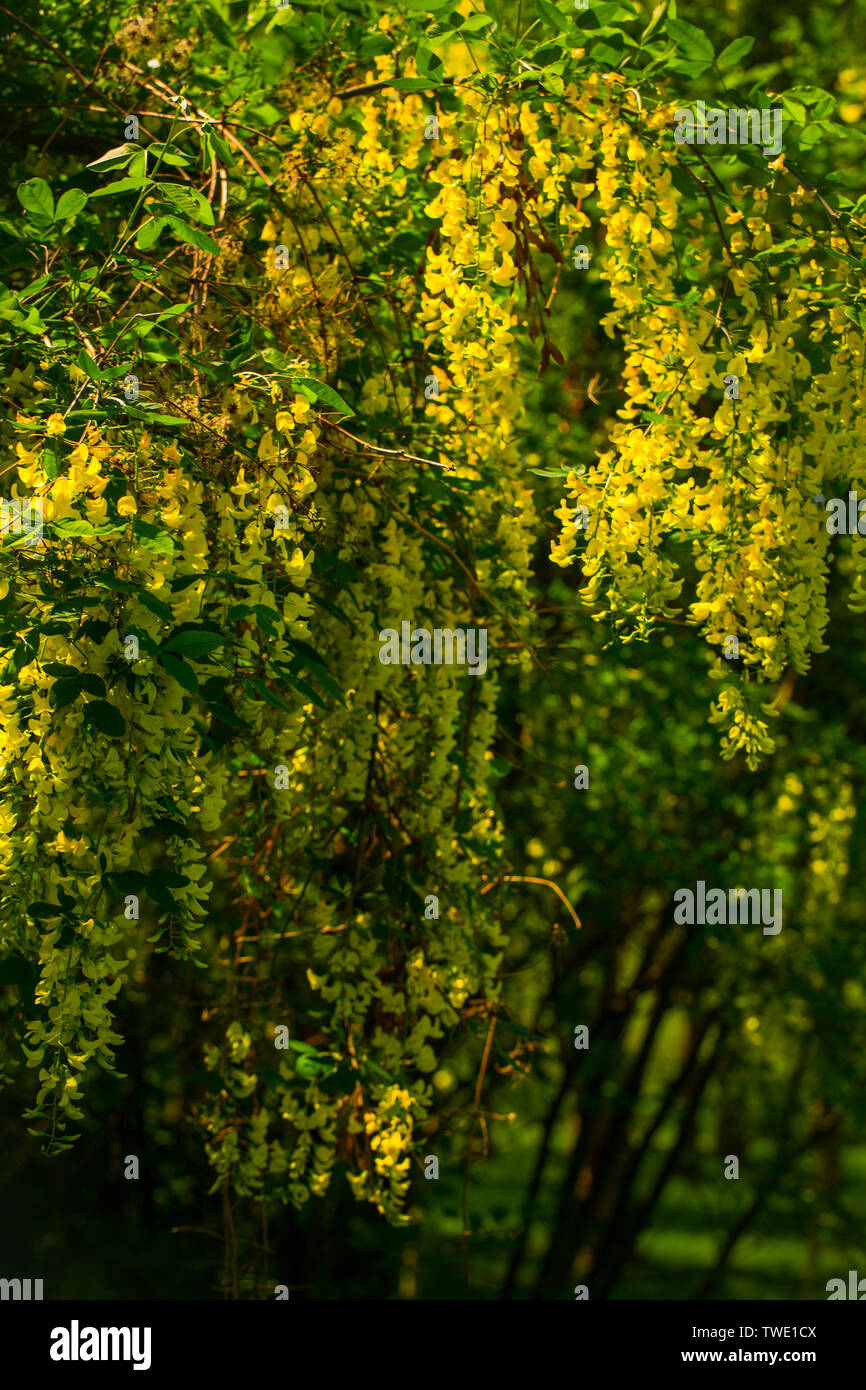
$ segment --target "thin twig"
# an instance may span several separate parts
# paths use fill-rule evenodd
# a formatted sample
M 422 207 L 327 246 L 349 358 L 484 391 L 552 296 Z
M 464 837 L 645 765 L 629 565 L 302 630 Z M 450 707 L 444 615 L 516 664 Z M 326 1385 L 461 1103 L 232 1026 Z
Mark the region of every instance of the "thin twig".
M 580 929 L 582 924 L 573 908 L 558 885 L 548 879 L 532 876 L 505 875 L 494 879 L 482 889 L 482 895 L 489 891 L 498 882 L 522 882 L 542 884 L 552 888 L 566 907 L 575 924 L 576 928 Z

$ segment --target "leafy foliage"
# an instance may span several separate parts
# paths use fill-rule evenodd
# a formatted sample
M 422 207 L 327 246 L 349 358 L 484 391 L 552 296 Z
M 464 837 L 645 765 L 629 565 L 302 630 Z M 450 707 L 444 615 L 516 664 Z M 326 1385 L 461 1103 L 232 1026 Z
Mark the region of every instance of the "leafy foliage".
M 861 772 L 860 659 L 844 623 L 865 606 L 862 549 L 829 536 L 814 496 L 860 489 L 864 212 L 858 120 L 866 75 L 832 15 L 766 23 L 756 5 L 696 23 L 674 4 L 375 6 L 172 3 L 0 11 L 20 67 L 0 87 L 9 111 L 0 324 L 8 498 L 40 505 L 41 532 L 7 528 L 0 538 L 0 902 L 4 1073 L 47 1157 L 91 1136 L 90 1093 L 102 1118 L 141 1088 L 144 1006 L 172 1101 L 141 1133 L 189 1120 L 188 1168 L 163 1159 L 164 1202 L 177 1199 L 190 1165 L 221 1199 L 226 1241 L 288 1204 L 305 1224 L 313 1197 L 341 1210 L 342 1186 L 399 1231 L 416 1217 L 426 1153 L 463 1174 L 458 1230 L 468 1242 L 467 1193 L 473 1160 L 538 1164 L 498 1217 L 520 1232 L 499 1260 L 505 1289 L 562 1297 L 577 1261 L 604 1293 L 616 1287 L 673 1183 L 709 1172 L 734 1112 L 762 1194 L 801 1154 L 862 1135 L 860 905 L 839 886 L 855 877 Z M 789 914 L 775 953 L 732 928 L 701 940 L 672 924 L 670 896 L 682 880 L 782 883 Z M 475 681 L 458 668 L 381 665 L 377 633 L 406 619 L 425 628 L 487 628 L 491 668 Z M 699 101 L 784 113 L 784 148 L 676 143 L 678 114 Z M 233 1296 L 266 1288 L 268 1274 L 232 1258 L 224 1277 Z M 583 1021 L 595 1040 L 574 1081 L 573 1027 Z M 825 652 L 842 664 L 841 700 L 826 675 Z M 592 770 L 588 794 L 571 785 L 575 760 Z M 551 928 L 553 889 L 573 907 Z M 541 1212 L 545 1251 L 527 1254 Z M 558 1202 L 538 1184 L 555 1169 Z

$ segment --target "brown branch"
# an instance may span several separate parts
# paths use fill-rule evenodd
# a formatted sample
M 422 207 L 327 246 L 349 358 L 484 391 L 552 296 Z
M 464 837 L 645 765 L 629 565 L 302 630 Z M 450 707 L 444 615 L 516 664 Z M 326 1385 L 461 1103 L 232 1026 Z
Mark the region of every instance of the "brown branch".
M 533 876 L 526 876 L 506 875 L 501 877 L 501 882 L 523 882 L 541 884 L 551 887 L 566 907 L 574 922 L 577 929 L 580 929 L 582 925 L 575 911 L 557 884 L 550 880 Z M 491 889 L 499 879 L 494 879 L 482 889 L 482 895 Z

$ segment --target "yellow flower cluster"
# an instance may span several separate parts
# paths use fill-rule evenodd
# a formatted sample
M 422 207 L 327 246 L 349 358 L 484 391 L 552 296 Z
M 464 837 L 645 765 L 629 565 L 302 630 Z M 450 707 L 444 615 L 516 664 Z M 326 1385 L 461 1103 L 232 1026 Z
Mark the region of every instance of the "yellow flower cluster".
M 584 600 L 598 617 L 609 616 L 623 630 L 639 634 L 675 619 L 690 567 L 698 576 L 688 614 L 718 655 L 710 670 L 722 685 L 712 718 L 723 728 L 726 756 L 743 750 L 751 767 L 772 747 L 760 688 L 779 680 L 788 666 L 802 673 L 822 644 L 826 622 L 827 536 L 814 500 L 826 478 L 848 475 L 862 445 L 863 424 L 856 409 L 859 337 L 841 310 L 826 307 L 828 284 L 837 272 L 804 219 L 804 189 L 790 196 L 790 222 L 778 232 L 767 218 L 768 193 L 761 185 L 737 187 L 727 210 L 712 187 L 698 213 L 684 217 L 685 197 L 673 180 L 680 151 L 673 141 L 673 108 L 637 113 L 615 78 L 568 93 L 586 120 L 574 133 L 598 158 L 597 201 L 605 238 L 598 271 L 609 285 L 612 307 L 601 324 L 621 344 L 623 403 L 586 473 L 572 475 L 558 515 L 562 526 L 551 555 L 562 566 L 581 561 Z M 844 251 L 843 238 L 832 234 L 835 251 Z
M 43 1012 L 26 1023 L 28 1065 L 41 1068 L 33 1118 L 48 1119 L 53 1137 L 61 1114 L 80 1117 L 78 1072 L 89 1058 L 109 1069 L 119 1037 L 112 1031 L 113 1002 L 130 970 L 141 970 L 149 940 L 179 956 L 195 954 L 210 892 L 205 860 L 208 838 L 220 830 L 233 791 L 224 757 L 203 734 L 202 716 L 241 722 L 267 745 L 273 710 L 249 683 L 294 656 L 288 636 L 308 636 L 309 599 L 301 592 L 311 570 L 288 464 L 204 482 L 193 475 L 175 444 L 159 449 L 144 435 L 137 451 L 114 445 L 90 425 L 70 450 L 65 471 L 49 479 L 38 447 L 18 446 L 20 480 L 42 506 L 43 535 L 36 545 L 15 537 L 3 553 L 12 566 L 23 547 L 42 572 L 38 584 L 7 587 L 6 618 L 23 637 L 12 651 L 16 679 L 0 687 L 0 770 L 4 791 L 0 855 L 6 946 L 39 963 L 36 1002 Z M 296 432 L 309 410 L 305 399 L 287 412 Z M 273 586 L 283 574 L 294 587 L 278 605 Z M 62 416 L 50 417 L 48 435 L 69 437 Z M 274 529 L 280 507 L 286 526 Z

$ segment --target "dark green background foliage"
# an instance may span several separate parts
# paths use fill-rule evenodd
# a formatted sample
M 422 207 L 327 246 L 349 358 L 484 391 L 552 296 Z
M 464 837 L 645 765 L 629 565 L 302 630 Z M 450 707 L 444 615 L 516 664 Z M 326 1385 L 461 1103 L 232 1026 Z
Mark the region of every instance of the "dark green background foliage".
M 826 1279 L 866 1264 L 866 1023 L 863 834 L 866 751 L 866 666 L 859 618 L 831 593 L 830 651 L 786 689 L 775 754 L 758 773 L 722 760 L 705 713 L 714 693 L 698 638 L 621 645 L 581 613 L 574 576 L 548 561 L 553 523 L 538 536 L 535 572 L 538 647 L 548 655 L 547 674 L 507 672 L 499 715 L 500 807 L 508 839 L 502 861 L 558 883 L 583 922 L 579 935 L 547 888 L 526 883 L 502 897 L 511 1016 L 498 1026 L 483 1096 L 486 1113 L 517 1118 L 494 1126 L 486 1155 L 474 1131 L 468 1181 L 465 1163 L 479 1053 L 457 1059 L 445 1116 L 431 1132 L 443 1177 L 416 1185 L 411 1226 L 392 1230 L 339 1181 L 301 1212 L 281 1211 L 265 1233 L 253 1219 L 238 1232 L 249 1296 L 270 1296 L 261 1243 L 295 1299 L 569 1297 L 576 1256 L 596 1298 L 823 1298 Z M 47 1297 L 219 1297 L 226 1289 L 221 1218 L 198 1136 L 183 1118 L 188 1095 L 206 1079 L 193 1018 L 202 1001 L 195 965 L 154 956 L 147 992 L 131 986 L 118 1013 L 123 1079 L 96 1074 L 78 1144 L 55 1160 L 43 1158 L 17 1118 L 28 1101 L 15 1083 L 2 1096 L 0 1274 L 45 1276 Z M 151 51 L 194 100 L 213 107 L 245 94 L 239 119 L 287 140 L 269 96 L 286 65 L 310 65 L 345 83 L 382 6 L 299 3 L 305 22 L 268 39 L 247 31 L 247 5 L 61 3 L 42 11 L 32 3 L 0 8 L 0 33 L 10 54 L 0 81 L 0 151 L 6 175 L 0 226 L 13 233 L 3 278 L 12 287 L 32 267 L 14 189 L 28 177 L 46 177 L 55 192 L 105 183 L 83 167 L 120 140 L 121 113 L 141 108 L 137 74 L 125 66 L 124 35 L 136 34 L 136 64 Z M 756 35 L 747 68 L 754 88 L 819 87 L 848 100 L 848 69 L 866 92 L 866 0 L 792 6 L 772 0 L 699 6 L 689 0 L 677 13 L 709 34 L 717 53 L 739 35 Z M 584 393 L 590 378 L 617 378 L 617 347 L 595 325 L 609 306 L 589 285 L 586 315 L 570 319 L 564 294 L 550 326 L 565 365 L 527 383 L 538 428 L 526 445 L 551 472 L 592 449 L 597 424 Z M 798 948 L 777 965 L 759 931 L 673 932 L 671 894 L 702 877 L 708 883 L 781 884 Z M 861 146 L 852 139 L 846 167 L 831 167 L 819 138 L 808 151 L 810 180 L 856 199 L 865 191 Z M 857 812 L 844 841 L 826 840 L 829 874 L 816 892 L 813 857 L 843 783 Z M 534 0 L 486 6 L 505 30 L 526 29 Z M 70 246 L 92 248 L 106 232 L 89 207 Z M 540 514 L 549 516 L 560 496 L 556 480 L 537 475 Z M 712 93 L 680 52 L 682 90 L 697 97 Z M 741 1181 L 721 1181 L 722 1155 L 740 1155 Z M 140 1182 L 122 1180 L 125 1154 L 143 1158 Z M 237 341 L 209 359 L 213 375 L 245 346 Z M 3 376 L 27 360 L 5 337 Z M 572 789 L 574 763 L 591 767 L 590 791 Z M 590 1026 L 590 1051 L 574 1051 L 576 1025 Z M 152 349 L 171 368 L 170 337 Z

